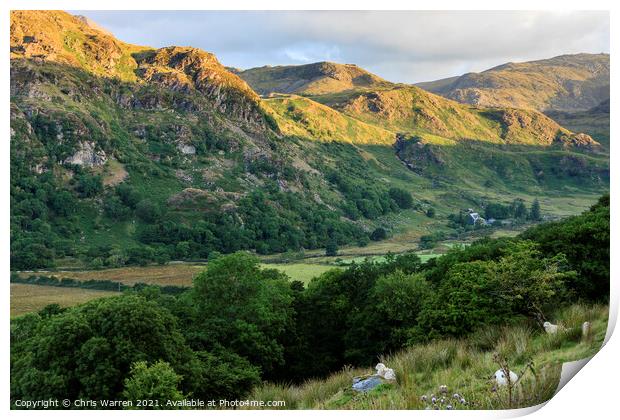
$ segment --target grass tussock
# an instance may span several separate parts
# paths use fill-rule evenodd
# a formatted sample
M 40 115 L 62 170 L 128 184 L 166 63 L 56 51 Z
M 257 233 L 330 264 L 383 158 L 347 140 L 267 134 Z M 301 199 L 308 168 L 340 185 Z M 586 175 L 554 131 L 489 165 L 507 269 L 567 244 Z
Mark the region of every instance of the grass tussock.
M 248 398 L 258 400 L 285 400 L 287 409 L 419 409 L 434 408 L 430 401 L 430 395 L 447 398 L 443 408 L 450 404 L 456 409 L 505 409 L 532 406 L 546 401 L 553 396 L 559 381 L 562 363 L 592 356 L 601 346 L 606 333 L 608 310 L 606 306 L 577 304 L 554 313 L 552 321 L 563 327 L 556 335 L 549 335 L 532 323 L 524 322 L 502 327 L 484 327 L 467 338 L 439 340 L 411 347 L 398 353 L 381 357 L 381 361 L 395 370 L 397 377 L 396 384 L 385 384 L 365 394 L 357 394 L 350 389 L 353 376 L 371 373 L 372 369 L 357 369 L 347 368 L 324 379 L 311 380 L 300 385 L 280 385 L 267 383 L 255 389 Z M 509 367 L 521 377 L 509 394 L 507 387 L 496 387 L 491 377 L 499 367 L 497 361 L 499 356 Z M 581 326 L 585 321 L 591 322 L 591 335 L 582 338 Z M 439 385 L 448 385 L 448 394 L 440 394 Z M 465 402 L 461 403 L 451 397 L 456 392 Z M 428 401 L 422 400 L 425 394 Z

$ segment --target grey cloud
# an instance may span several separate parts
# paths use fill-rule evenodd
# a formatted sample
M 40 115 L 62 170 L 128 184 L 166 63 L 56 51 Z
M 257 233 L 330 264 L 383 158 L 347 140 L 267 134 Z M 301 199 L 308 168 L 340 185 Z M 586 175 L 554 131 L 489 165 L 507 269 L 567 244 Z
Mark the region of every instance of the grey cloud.
M 241 68 L 281 64 L 298 64 L 326 60 L 358 64 L 390 80 L 407 83 L 447 77 L 470 71 L 479 71 L 505 62 L 546 58 L 562 54 L 582 52 L 609 52 L 609 13 L 597 11 L 588 12 L 528 11 L 405 11 L 401 12 L 381 11 L 254 11 L 250 12 L 224 11 L 81 11 L 76 13 L 87 15 L 126 42 L 157 47 L 168 45 L 191 45 L 215 53 L 223 64 Z

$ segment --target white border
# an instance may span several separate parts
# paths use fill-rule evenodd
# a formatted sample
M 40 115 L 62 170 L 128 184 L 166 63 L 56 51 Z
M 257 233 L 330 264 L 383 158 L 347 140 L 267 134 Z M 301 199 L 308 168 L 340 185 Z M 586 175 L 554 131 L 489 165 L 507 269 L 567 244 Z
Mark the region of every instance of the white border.
M 324 0 L 302 1 L 264 0 L 259 2 L 248 0 L 226 0 L 196 1 L 180 0 L 164 2 L 137 0 L 130 2 L 119 0 L 92 0 L 86 1 L 64 0 L 53 1 L 43 0 L 4 0 L 0 6 L 2 35 L 0 41 L 0 46 L 5 62 L 1 70 L 1 76 L 3 80 L 4 100 L 1 104 L 3 117 L 0 121 L 2 136 L 0 159 L 0 166 L 3 170 L 1 188 L 4 204 L 1 209 L 2 215 L 0 220 L 3 236 L 0 259 L 5 277 L 3 300 L 3 325 L 0 329 L 3 379 L 0 390 L 1 409 L 9 411 L 9 311 L 10 287 L 8 279 L 9 261 L 9 103 L 7 99 L 9 87 L 9 9 L 111 10 L 152 10 L 156 9 L 183 10 L 213 9 L 226 10 L 360 10 L 572 10 L 611 10 L 611 40 L 619 38 L 617 28 L 618 2 L 591 0 L 584 2 L 569 0 L 558 2 L 529 0 L 496 2 L 488 0 L 471 2 L 455 0 L 435 0 L 431 2 L 418 2 L 399 0 L 384 0 L 380 2 Z M 573 380 L 569 381 L 563 389 L 541 409 L 527 409 L 510 412 L 476 411 L 441 412 L 411 411 L 370 412 L 324 411 L 286 411 L 277 414 L 289 417 L 312 419 L 318 415 L 322 417 L 374 418 L 381 416 L 404 418 L 469 418 L 473 419 L 513 417 L 537 410 L 529 418 L 536 419 L 559 418 L 564 419 L 609 418 L 611 413 L 617 413 L 619 367 L 620 343 L 618 338 L 610 335 L 618 315 L 618 264 L 612 264 L 611 271 L 612 286 L 610 315 L 609 340 L 604 347 Z M 236 418 L 247 415 L 259 419 L 271 418 L 274 413 L 265 411 L 171 412 L 119 412 L 118 416 L 149 419 L 185 416 L 195 418 L 214 417 L 223 418 Z M 86 414 L 93 419 L 114 417 L 117 413 L 103 412 L 56 412 L 46 411 L 28 412 L 10 411 L 9 416 L 16 418 L 81 418 Z M 611 193 L 612 209 L 612 229 L 611 260 L 615 261 L 619 259 L 617 213 L 620 197 L 612 171 Z M 618 76 L 615 44 L 611 42 L 611 96 L 614 110 L 618 94 L 616 80 Z M 612 113 L 611 127 L 612 139 L 611 169 L 616 167 L 615 138 L 617 120 Z

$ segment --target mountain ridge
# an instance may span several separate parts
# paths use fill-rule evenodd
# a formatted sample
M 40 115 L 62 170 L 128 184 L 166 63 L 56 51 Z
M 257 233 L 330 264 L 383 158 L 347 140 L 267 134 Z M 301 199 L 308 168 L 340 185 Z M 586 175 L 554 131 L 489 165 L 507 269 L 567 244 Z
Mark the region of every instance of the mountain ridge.
M 11 17 L 11 259 L 16 268 L 51 267 L 60 259 L 111 266 L 177 259 L 208 258 L 211 253 L 247 249 L 261 254 L 322 248 L 329 244 L 368 244 L 374 229 L 414 229 L 418 236 L 433 226 L 445 229 L 445 217 L 457 207 L 474 206 L 515 193 L 528 198 L 546 192 L 557 194 L 563 187 L 583 192 L 604 189 L 608 180 L 608 162 L 593 139 L 568 131 L 535 111 L 488 109 L 460 104 L 416 87 L 389 83 L 356 66 L 321 63 L 306 68 L 311 77 L 293 85 L 311 89 L 300 95 L 273 94 L 263 98 L 233 71 L 223 66 L 213 54 L 191 47 L 150 48 L 126 44 L 64 12 L 12 12 Z M 437 208 L 437 219 L 426 215 L 430 207 Z M 563 161 L 561 171 L 553 166 Z
M 344 64 L 325 61 L 302 65 L 266 66 L 239 71 L 238 75 L 249 83 L 258 92 L 263 95 L 267 95 L 271 93 L 300 94 L 316 94 L 333 93 L 356 88 L 367 88 L 392 85 L 391 83 L 354 64 Z
M 435 81 L 418 83 L 417 85 L 430 91 L 460 102 L 474 105 L 494 107 L 508 106 L 535 109 L 539 111 L 584 111 L 609 98 L 609 54 L 591 54 L 582 53 L 562 55 L 547 59 L 514 63 L 505 63 L 478 73 L 474 72 Z

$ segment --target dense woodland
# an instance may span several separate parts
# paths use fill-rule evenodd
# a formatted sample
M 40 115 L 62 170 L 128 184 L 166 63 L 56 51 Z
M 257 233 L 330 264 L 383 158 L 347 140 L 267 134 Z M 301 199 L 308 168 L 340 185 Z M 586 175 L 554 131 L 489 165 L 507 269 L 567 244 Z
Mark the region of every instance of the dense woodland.
M 363 366 L 372 364 L 378 356 L 412 345 L 439 338 L 468 336 L 484 326 L 515 323 L 540 325 L 551 311 L 574 302 L 607 302 L 609 289 L 609 196 L 604 196 L 587 212 L 561 221 L 541 224 L 515 238 L 483 239 L 422 264 L 415 254 L 390 255 L 385 262 L 366 262 L 326 272 L 305 286 L 275 269 L 261 269 L 257 257 L 240 252 L 216 258 L 195 279 L 193 289 L 174 296 L 149 287 L 64 310 L 53 304 L 41 311 L 12 319 L 11 325 L 11 398 L 30 400 L 53 398 L 177 400 L 183 396 L 205 399 L 242 397 L 263 380 L 294 382 L 326 375 L 346 365 Z
M 371 220 L 383 215 L 412 207 L 413 201 L 409 192 L 395 187 L 389 189 L 373 186 L 355 180 L 355 175 L 344 175 L 334 172 L 329 179 L 345 198 L 340 209 L 331 210 L 325 206 L 310 201 L 300 193 L 282 192 L 277 188 L 252 191 L 238 201 L 234 214 L 203 212 L 189 219 L 166 205 L 149 198 L 148 194 L 124 183 L 104 193 L 101 178 L 82 171 L 76 166 L 76 176 L 69 186 L 62 184 L 48 174 L 17 177 L 12 186 L 12 199 L 15 203 L 11 216 L 12 229 L 11 264 L 14 269 L 52 268 L 60 258 L 73 257 L 83 260 L 86 265 L 95 268 L 168 262 L 173 259 L 206 259 L 214 253 L 229 253 L 241 250 L 251 250 L 261 254 L 325 247 L 330 243 L 367 245 L 370 240 L 385 240 L 385 235 L 369 233 L 354 223 L 342 221 L 341 215 L 356 220 L 363 217 Z M 93 200 L 83 200 L 96 195 L 103 210 L 102 223 L 108 225 L 134 220 L 137 227 L 135 233 L 136 243 L 128 245 L 96 244 L 81 242 L 83 217 L 90 212 Z

